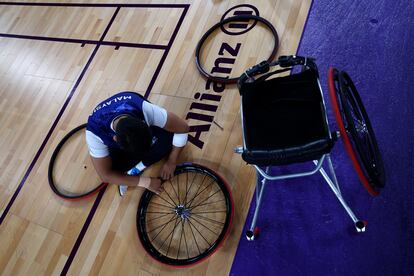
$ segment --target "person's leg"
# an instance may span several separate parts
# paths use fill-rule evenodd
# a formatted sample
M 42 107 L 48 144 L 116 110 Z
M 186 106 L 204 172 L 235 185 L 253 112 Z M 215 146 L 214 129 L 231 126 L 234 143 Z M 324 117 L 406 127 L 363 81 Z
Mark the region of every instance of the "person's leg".
M 136 165 L 140 160 L 141 158 L 134 157 L 129 154 L 126 152 L 120 149 L 110 149 L 110 155 L 112 159 L 112 169 L 118 171 L 122 172 L 126 172 Z M 118 185 L 118 190 L 120 197 L 124 196 L 128 188 L 128 186 L 124 185 Z
M 139 162 L 140 162 L 139 157 L 135 157 L 120 149 L 110 149 L 110 154 L 112 161 L 112 169 L 118 171 L 125 172 L 132 168 L 133 167 Z
M 174 134 L 163 129 L 156 127 L 151 127 L 152 133 L 155 138 L 155 141 L 150 150 L 143 158 L 131 155 L 124 151 L 120 149 L 110 149 L 110 155 L 112 159 L 112 168 L 117 171 L 126 172 L 135 166 L 142 161 L 146 168 L 159 161 L 170 153 L 172 149 L 172 142 Z M 125 194 L 127 190 L 127 186 L 120 185 L 118 188 L 121 196 Z
M 125 172 L 136 166 L 141 160 L 146 168 L 159 161 L 170 153 L 172 149 L 172 142 L 174 134 L 163 129 L 158 127 L 150 127 L 155 141 L 151 146 L 150 151 L 143 156 L 144 157 L 134 156 L 120 149 L 112 148 L 110 150 L 110 155 L 112 159 L 112 168 L 115 170 Z

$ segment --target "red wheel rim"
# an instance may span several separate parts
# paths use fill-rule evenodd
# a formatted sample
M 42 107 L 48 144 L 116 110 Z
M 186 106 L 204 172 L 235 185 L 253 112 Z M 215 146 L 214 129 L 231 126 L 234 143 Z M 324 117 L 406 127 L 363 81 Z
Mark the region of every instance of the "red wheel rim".
M 345 127 L 341 114 L 339 106 L 338 97 L 337 99 L 334 77 L 337 70 L 331 67 L 328 72 L 328 81 L 329 93 L 334 113 L 345 148 L 357 173 L 361 182 L 367 191 L 373 196 L 379 195 L 379 192 L 372 187 L 361 166 L 359 162 L 356 154 Z
M 224 186 L 228 193 L 231 209 L 229 216 L 229 223 L 227 228 L 221 240 L 217 245 L 217 247 L 202 258 L 194 262 L 186 264 L 172 264 L 166 263 L 154 257 L 145 245 L 143 238 L 139 233 L 139 228 L 138 231 L 138 236 L 141 244 L 151 258 L 157 262 L 168 267 L 177 268 L 188 268 L 205 261 L 209 258 L 218 250 L 222 247 L 228 236 L 230 232 L 232 226 L 234 215 L 234 201 L 230 187 L 231 187 L 224 177 L 219 173 L 210 169 L 210 168 L 200 165 L 196 163 L 184 163 L 176 167 L 181 167 L 192 166 L 196 167 L 201 168 L 211 173 L 221 180 Z M 138 208 L 138 216 L 141 212 L 142 200 L 142 196 Z M 139 223 L 137 221 L 137 228 Z

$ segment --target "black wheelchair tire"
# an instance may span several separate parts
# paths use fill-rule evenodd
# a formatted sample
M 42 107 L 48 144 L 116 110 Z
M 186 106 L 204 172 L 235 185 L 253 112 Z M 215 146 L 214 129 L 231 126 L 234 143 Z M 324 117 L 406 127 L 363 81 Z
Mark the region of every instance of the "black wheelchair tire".
M 199 71 L 203 76 L 212 81 L 220 83 L 233 84 L 238 81 L 239 77 L 231 78 L 226 78 L 214 76 L 208 73 L 203 67 L 200 60 L 200 56 L 201 50 L 203 45 L 207 39 L 216 29 L 221 28 L 227 23 L 242 20 L 250 19 L 258 21 L 262 23 L 270 29 L 274 38 L 274 46 L 272 51 L 270 55 L 267 60 L 270 63 L 275 57 L 277 53 L 279 45 L 279 39 L 278 34 L 276 30 L 272 24 L 267 20 L 262 17 L 255 15 L 239 15 L 237 16 L 233 16 L 225 19 L 217 23 L 210 28 L 201 38 L 198 43 L 196 47 L 195 54 L 195 58 L 196 66 Z
M 78 200 L 87 198 L 92 196 L 97 193 L 102 189 L 107 186 L 107 183 L 102 183 L 93 189 L 85 193 L 73 195 L 74 194 L 65 194 L 58 189 L 53 176 L 53 172 L 56 159 L 60 151 L 66 142 L 76 133 L 81 130 L 85 129 L 87 124 L 85 123 L 73 129 L 68 133 L 64 137 L 59 143 L 55 149 L 53 153 L 49 162 L 48 171 L 48 179 L 49 185 L 53 192 L 58 196 L 64 199 L 69 200 Z
M 340 96 L 341 103 L 343 110 L 343 114 L 344 118 L 348 124 L 348 130 L 352 138 L 351 140 L 355 146 L 358 158 L 362 163 L 368 177 L 369 183 L 377 190 L 383 188 L 385 185 L 385 173 L 384 164 L 382 158 L 374 132 L 373 128 L 361 98 L 350 76 L 345 72 L 341 71 L 339 74 Z M 362 145 L 358 136 L 358 130 L 352 114 L 353 110 L 359 113 L 358 115 L 362 118 L 367 130 L 366 133 L 367 133 L 368 145 Z M 344 107 L 346 103 L 352 105 L 345 108 Z M 370 151 L 368 155 L 366 151 Z

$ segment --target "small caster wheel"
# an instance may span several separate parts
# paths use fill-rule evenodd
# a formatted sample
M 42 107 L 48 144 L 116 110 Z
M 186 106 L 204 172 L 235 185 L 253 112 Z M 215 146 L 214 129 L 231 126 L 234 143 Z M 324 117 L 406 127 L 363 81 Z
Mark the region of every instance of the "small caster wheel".
M 357 232 L 365 232 L 367 224 L 367 222 L 366 221 L 362 221 L 360 220 L 356 222 L 355 225 Z
M 248 241 L 253 241 L 258 237 L 260 232 L 260 228 L 256 226 L 253 231 L 250 230 L 246 231 L 246 237 Z

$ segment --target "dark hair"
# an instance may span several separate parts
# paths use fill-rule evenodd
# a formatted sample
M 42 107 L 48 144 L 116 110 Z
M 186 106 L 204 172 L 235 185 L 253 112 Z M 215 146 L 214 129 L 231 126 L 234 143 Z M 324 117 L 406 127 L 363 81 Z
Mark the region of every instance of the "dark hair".
M 150 149 L 152 141 L 152 134 L 150 129 L 148 125 L 142 120 L 129 116 L 120 119 L 116 126 L 115 130 L 117 137 L 117 141 L 121 148 L 126 151 L 132 154 L 138 155 L 142 155 L 146 153 Z

